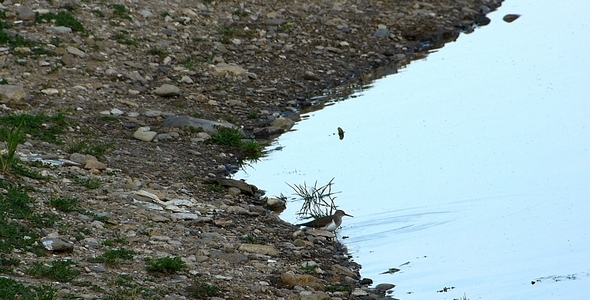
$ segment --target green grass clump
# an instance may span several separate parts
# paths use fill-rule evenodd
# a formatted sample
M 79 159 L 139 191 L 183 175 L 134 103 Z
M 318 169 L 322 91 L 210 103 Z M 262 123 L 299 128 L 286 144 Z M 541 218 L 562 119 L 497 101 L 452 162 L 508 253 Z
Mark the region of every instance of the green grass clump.
M 86 178 L 82 179 L 78 178 L 75 179 L 76 183 L 77 183 L 89 189 L 97 189 L 103 186 L 103 182 L 98 178 L 88 177 L 90 178 Z
M 139 42 L 137 40 L 130 38 L 127 32 L 126 31 L 122 31 L 113 35 L 112 38 L 120 44 L 136 46 L 136 47 L 139 46 Z
M 301 267 L 302 270 L 306 272 L 314 272 L 318 266 L 314 264 L 306 264 L 306 265 Z
M 53 198 L 49 200 L 49 205 L 59 210 L 60 211 L 67 213 L 71 212 L 80 211 L 80 207 L 79 206 L 80 202 L 79 199 L 75 198 Z
M 93 262 L 104 263 L 108 265 L 116 265 L 121 262 L 119 261 L 122 260 L 129 260 L 133 259 L 134 251 L 125 249 L 124 248 L 120 248 L 120 249 L 109 250 L 102 255 L 98 257 L 91 260 Z
M 19 144 L 25 141 L 25 136 L 22 132 L 22 124 L 17 127 L 13 127 L 10 131 L 0 132 L 0 140 L 6 141 L 7 147 L 7 154 L 0 154 L 0 166 L 2 173 L 7 174 L 11 173 L 16 163 L 16 159 L 15 157 L 17 148 Z
M 6 274 L 10 274 L 14 273 L 12 267 L 18 266 L 20 263 L 19 259 L 7 258 L 4 253 L 0 253 L 0 273 Z
M 148 50 L 148 54 L 157 56 L 164 57 L 168 55 L 168 52 L 166 50 L 156 47 L 155 48 L 151 48 Z
M 259 160 L 263 155 L 263 147 L 257 141 L 253 140 L 248 140 L 244 142 L 243 142 L 241 146 L 240 147 L 244 155 L 247 159 L 255 160 Z
M 72 267 L 75 264 L 70 260 L 55 260 L 48 266 L 40 262 L 35 262 L 32 267 L 31 267 L 25 271 L 26 274 L 40 278 L 46 278 L 62 282 L 70 282 L 82 272 Z
M 151 272 L 154 272 L 166 274 L 172 274 L 187 268 L 186 264 L 178 257 L 162 257 L 164 258 L 159 258 L 155 260 L 149 260 L 147 266 L 146 264 L 146 269 Z
M 244 243 L 253 244 L 266 244 L 266 239 L 257 237 L 252 235 L 246 235 L 241 237 L 241 241 Z
M 29 114 L 18 114 L 14 115 L 0 116 L 0 140 L 5 141 L 10 132 L 7 128 L 15 128 L 21 126 L 22 132 L 30 136 L 34 139 L 36 139 L 54 144 L 60 144 L 64 143 L 57 136 L 62 133 L 68 124 L 67 120 L 63 114 L 58 114 L 54 116 L 48 116 L 44 114 L 31 115 Z
M 132 19 L 129 15 L 127 10 L 125 6 L 121 4 L 112 4 L 108 6 L 111 7 L 113 11 L 112 11 L 115 16 L 132 21 Z
M 99 159 L 103 159 L 105 154 L 115 149 L 115 143 L 111 141 L 107 142 L 94 143 L 90 143 L 85 141 L 80 141 L 69 145 L 66 149 L 67 153 L 75 153 L 88 154 L 93 156 Z
M 219 127 L 217 133 L 212 136 L 211 141 L 213 143 L 221 145 L 239 148 L 243 156 L 247 159 L 256 160 L 260 159 L 263 155 L 263 147 L 258 142 L 254 140 L 250 140 L 244 141 L 242 133 L 239 130 L 230 128 L 223 127 Z
M 189 291 L 191 294 L 191 296 L 197 299 L 207 299 L 210 297 L 218 296 L 220 294 L 220 290 L 217 286 L 211 285 L 197 281 L 196 281 L 189 287 Z
M 55 25 L 59 26 L 63 26 L 71 28 L 75 32 L 85 32 L 84 25 L 74 18 L 69 12 L 62 11 L 57 14 L 50 13 L 41 15 L 37 15 L 36 21 L 40 23 L 41 22 L 50 22 L 55 19 Z
M 8 278 L 0 277 L 0 290 L 3 293 L 0 295 L 1 299 L 19 299 L 42 300 L 51 300 L 58 299 L 57 291 L 54 287 L 46 285 L 38 286 L 26 286 L 20 283 L 15 280 Z
M 219 127 L 217 133 L 212 136 L 211 141 L 216 144 L 233 147 L 241 147 L 243 135 L 239 130 L 230 128 L 223 127 Z

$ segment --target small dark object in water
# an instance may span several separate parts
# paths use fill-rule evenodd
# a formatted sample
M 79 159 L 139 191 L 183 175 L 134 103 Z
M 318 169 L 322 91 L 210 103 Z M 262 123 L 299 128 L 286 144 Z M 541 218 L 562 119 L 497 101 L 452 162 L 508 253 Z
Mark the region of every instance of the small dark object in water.
M 514 21 L 520 17 L 520 15 L 518 14 L 508 14 L 504 16 L 503 19 L 505 22 L 510 23 Z
M 340 127 L 339 126 L 337 130 L 338 130 L 339 139 L 342 140 L 343 140 L 344 136 L 344 130 Z
M 483 26 L 487 25 L 492 21 L 488 17 L 483 14 L 480 14 L 475 16 L 474 21 L 477 26 Z

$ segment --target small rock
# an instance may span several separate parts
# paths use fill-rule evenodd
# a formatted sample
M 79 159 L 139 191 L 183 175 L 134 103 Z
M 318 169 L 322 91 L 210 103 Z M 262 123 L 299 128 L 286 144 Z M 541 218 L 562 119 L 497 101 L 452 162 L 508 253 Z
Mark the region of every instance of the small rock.
M 33 20 L 35 19 L 35 13 L 32 9 L 24 7 L 20 9 L 18 13 L 18 19 L 26 21 Z
M 227 128 L 238 129 L 238 127 L 230 123 L 224 123 L 202 119 L 192 117 L 188 116 L 175 116 L 167 119 L 162 123 L 162 127 L 167 127 L 188 128 L 201 129 L 206 132 L 210 134 L 216 134 L 218 130 L 216 129 L 219 127 L 223 127 Z
M 171 216 L 176 219 L 185 220 L 195 220 L 199 218 L 201 214 L 197 213 L 173 213 Z
M 386 292 L 386 291 L 394 288 L 396 286 L 393 284 L 384 283 L 380 284 L 379 283 L 376 287 L 375 285 L 375 290 L 379 291 L 380 292 Z
M 304 79 L 307 80 L 319 81 L 320 79 L 319 77 L 312 72 L 310 71 L 306 71 L 303 76 Z
M 266 24 L 269 25 L 279 26 L 287 22 L 287 20 L 283 19 L 270 19 L 266 21 Z
M 54 95 L 59 94 L 59 90 L 54 88 L 47 88 L 49 89 L 45 89 L 41 90 L 42 93 L 46 95 Z
M 273 126 L 267 126 L 269 127 L 255 128 L 253 129 L 253 133 L 257 138 L 262 137 L 266 137 L 270 136 L 277 135 L 284 133 L 286 131 L 282 128 Z
M 42 240 L 42 243 L 45 249 L 49 251 L 62 252 L 69 252 L 73 251 L 74 245 L 60 238 L 48 238 L 50 239 L 46 239 Z
M 230 73 L 235 76 L 240 75 L 247 72 L 247 70 L 241 67 L 236 65 L 232 65 L 225 63 L 218 63 L 214 68 L 215 71 L 218 76 L 224 76 L 229 73 Z
M 150 128 L 148 127 L 140 127 L 134 132 L 133 137 L 140 140 L 148 142 L 153 140 L 154 138 L 157 134 L 158 133 L 154 131 L 150 131 Z
M 89 56 L 84 52 L 82 51 L 77 48 L 72 46 L 68 46 L 66 49 L 68 53 L 75 55 L 81 58 L 86 58 L 84 57 Z
M 514 21 L 520 17 L 520 15 L 518 14 L 508 14 L 504 16 L 503 19 L 505 22 L 510 23 Z
M 23 86 L 17 85 L 0 85 L 0 102 L 5 103 L 16 103 L 20 102 L 25 99 L 26 95 Z
M 81 165 L 84 165 L 86 162 L 86 156 L 85 154 L 77 153 L 72 153 L 69 158 L 69 160 L 70 160 Z
M 68 27 L 62 26 L 50 26 L 46 28 L 46 32 L 59 33 L 63 34 L 67 33 L 71 33 L 72 31 L 72 29 Z
M 290 130 L 294 125 L 295 123 L 294 121 L 288 118 L 282 117 L 280 117 L 271 122 L 271 126 L 278 127 L 283 129 L 286 131 Z
M 292 286 L 308 286 L 313 288 L 317 290 L 321 289 L 323 286 L 321 280 L 311 275 L 305 274 L 304 275 L 298 274 L 294 274 L 291 270 L 282 274 L 281 275 L 281 280 L 284 284 Z
M 239 100 L 235 100 L 231 99 L 233 100 L 228 100 L 229 107 L 230 106 L 246 106 L 246 104 Z
M 335 264 L 331 267 L 332 271 L 337 272 L 335 273 L 339 274 L 352 277 L 356 277 L 356 275 L 354 272 L 347 268 L 343 266 Z
M 92 169 L 102 170 L 106 170 L 106 165 L 103 163 L 97 160 L 97 158 L 91 155 L 86 155 L 85 163 L 84 168 L 89 170 Z
M 181 94 L 181 90 L 177 86 L 169 84 L 164 84 L 154 90 L 154 93 L 159 96 L 166 97 L 177 96 Z
M 266 200 L 265 206 L 274 211 L 283 210 L 286 208 L 286 201 L 276 198 L 270 198 Z
M 378 29 L 373 35 L 374 37 L 381 38 L 385 38 L 389 36 L 390 35 L 390 31 L 386 28 L 381 28 L 383 29 Z
M 125 113 L 121 110 L 117 108 L 114 108 L 109 112 L 113 115 L 118 116 L 123 114 Z
M 98 266 L 90 266 L 89 269 L 94 272 L 101 273 L 105 272 L 107 271 L 105 267 L 100 265 L 96 265 Z
M 190 84 L 195 82 L 190 78 L 191 77 L 185 75 L 184 77 L 183 75 L 180 81 L 182 83 Z
M 240 194 L 241 192 L 241 190 L 239 188 L 235 187 L 232 187 L 228 188 L 228 194 L 231 196 L 236 196 Z
M 278 256 L 279 254 L 278 250 L 272 246 L 270 245 L 248 244 L 241 244 L 238 249 L 238 251 L 252 253 L 256 254 L 260 254 L 274 256 Z
M 367 292 L 359 288 L 356 288 L 351 294 L 351 296 L 360 297 L 370 295 Z
M 154 16 L 154 14 L 150 11 L 148 9 L 144 9 L 140 11 L 139 14 L 145 18 L 150 18 Z

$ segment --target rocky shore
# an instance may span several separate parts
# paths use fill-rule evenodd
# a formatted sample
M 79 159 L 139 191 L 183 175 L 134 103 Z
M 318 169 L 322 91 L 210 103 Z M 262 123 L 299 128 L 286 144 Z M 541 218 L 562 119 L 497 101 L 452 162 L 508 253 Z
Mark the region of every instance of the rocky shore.
M 344 96 L 354 89 L 354 85 L 376 77 L 385 68 L 394 69 L 424 55 L 424 51 L 440 46 L 490 21 L 484 16 L 501 4 L 501 0 L 367 1 L 210 1 L 45 1 L 7 2 L 0 4 L 0 99 L 2 120 L 18 114 L 50 116 L 39 126 L 40 131 L 64 126 L 52 142 L 30 133 L 18 147 L 18 155 L 26 166 L 43 178 L 2 174 L 2 225 L 19 225 L 20 234 L 0 230 L 0 284 L 16 284 L 55 292 L 55 299 L 380 299 L 385 292 L 359 283 L 359 269 L 339 243 L 323 237 L 303 234 L 268 210 L 254 190 L 230 188 L 210 180 L 228 176 L 239 166 L 243 153 L 238 149 L 207 142 L 215 132 L 169 124 L 174 116 L 188 122 L 200 119 L 242 129 L 248 138 L 265 139 L 289 130 L 290 122 L 277 123 L 277 119 L 296 121 L 302 108 L 321 105 L 329 96 Z M 24 205 L 33 209 L 32 217 L 18 217 L 4 204 L 18 198 L 31 200 Z M 149 269 L 160 258 L 180 258 L 182 267 L 176 269 Z M 60 270 L 76 273 L 72 278 L 52 277 L 38 270 L 56 268 L 65 260 L 69 264 Z M 0 126 L 9 130 L 15 126 L 4 122 Z

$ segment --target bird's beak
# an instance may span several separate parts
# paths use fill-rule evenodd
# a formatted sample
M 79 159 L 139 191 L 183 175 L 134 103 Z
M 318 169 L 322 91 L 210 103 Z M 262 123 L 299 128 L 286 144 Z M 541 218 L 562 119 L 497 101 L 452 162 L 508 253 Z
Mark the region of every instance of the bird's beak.
M 344 215 L 351 217 L 355 217 L 354 216 L 344 213 Z

